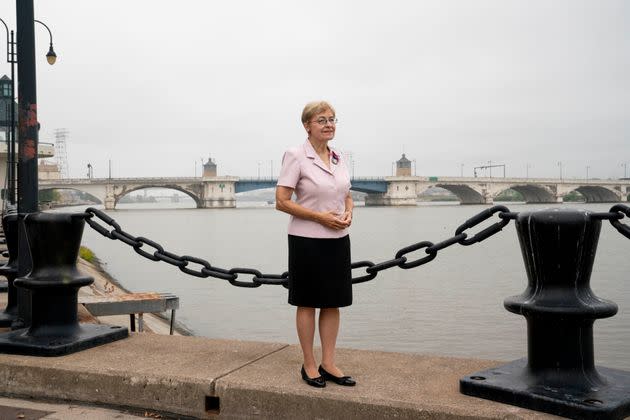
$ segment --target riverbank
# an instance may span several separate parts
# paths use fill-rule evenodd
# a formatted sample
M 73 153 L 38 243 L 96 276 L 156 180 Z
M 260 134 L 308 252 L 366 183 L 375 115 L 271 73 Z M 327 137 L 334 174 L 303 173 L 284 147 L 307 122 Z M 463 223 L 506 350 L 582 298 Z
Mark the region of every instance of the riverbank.
M 88 261 L 83 258 L 78 258 L 77 263 L 77 267 L 81 272 L 94 278 L 94 282 L 90 286 L 84 287 L 79 290 L 79 296 L 121 296 L 132 292 L 123 286 L 123 284 L 109 274 L 104 268 L 100 260 L 92 253 L 93 257 Z M 170 314 L 155 313 L 155 314 L 143 314 L 144 333 L 169 334 L 170 328 Z M 96 322 L 111 325 L 129 326 L 130 320 L 129 315 L 102 316 L 94 317 L 81 305 L 79 305 L 79 318 L 81 322 Z M 175 323 L 174 334 L 188 336 L 193 334 L 186 326 L 176 321 Z M 142 292 L 151 292 L 149 289 Z

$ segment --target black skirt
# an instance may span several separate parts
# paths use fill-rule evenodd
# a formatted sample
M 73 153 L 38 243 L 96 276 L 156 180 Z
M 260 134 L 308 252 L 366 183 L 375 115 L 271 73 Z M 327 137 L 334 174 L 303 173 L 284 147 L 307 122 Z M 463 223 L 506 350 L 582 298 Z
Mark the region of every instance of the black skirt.
M 289 292 L 288 303 L 295 306 L 322 308 L 344 307 L 352 304 L 352 281 L 350 247 L 350 240 L 348 235 L 341 238 L 310 238 L 292 235 L 288 235 L 289 255 Z

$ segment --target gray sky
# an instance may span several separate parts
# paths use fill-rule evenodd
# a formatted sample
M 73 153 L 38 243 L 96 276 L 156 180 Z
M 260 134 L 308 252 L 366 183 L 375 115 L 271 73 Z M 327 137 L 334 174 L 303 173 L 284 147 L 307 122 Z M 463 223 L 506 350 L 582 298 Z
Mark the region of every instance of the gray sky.
M 221 175 L 256 176 L 260 160 L 261 175 L 270 175 L 271 160 L 276 176 L 284 149 L 306 140 L 299 116 L 305 102 L 324 98 L 336 106 L 339 123 L 333 146 L 354 154 L 356 176 L 391 175 L 392 163 L 403 151 L 417 163 L 417 175 L 458 176 L 463 162 L 465 175 L 472 176 L 472 167 L 488 163 L 507 164 L 507 176 L 525 176 L 527 163 L 531 177 L 557 177 L 561 160 L 565 177 L 585 177 L 588 165 L 590 177 L 622 177 L 624 161 L 630 163 L 630 1 L 529 0 L 525 1 L 331 1 L 309 2 L 294 0 L 187 1 L 137 0 L 35 0 L 35 16 L 50 26 L 59 60 L 52 68 L 45 61 L 49 35 L 42 27 L 36 26 L 40 141 L 53 141 L 55 128 L 68 128 L 68 158 L 71 177 L 85 177 L 87 162 L 93 164 L 95 177 L 105 177 L 110 158 L 114 176 L 193 176 L 200 158 L 214 157 Z M 0 17 L 15 27 L 15 1 L 0 3 Z M 9 74 L 9 65 L 2 60 L 0 72 Z

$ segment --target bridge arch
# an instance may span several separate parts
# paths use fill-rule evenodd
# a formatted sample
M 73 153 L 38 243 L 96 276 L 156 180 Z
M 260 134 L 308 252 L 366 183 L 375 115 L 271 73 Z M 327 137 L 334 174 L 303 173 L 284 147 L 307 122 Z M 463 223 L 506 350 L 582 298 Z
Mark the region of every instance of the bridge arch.
M 103 204 L 103 200 L 91 193 L 78 188 L 74 188 L 61 186 L 47 186 L 38 188 L 39 193 L 50 191 L 75 191 L 79 193 L 84 196 L 87 196 L 87 199 L 97 204 Z
M 584 196 L 585 200 L 590 203 L 595 202 L 616 202 L 621 201 L 621 197 L 619 196 L 617 192 L 609 188 L 603 186 L 583 185 L 573 190 L 578 192 Z
M 526 203 L 553 203 L 557 201 L 555 191 L 548 187 L 543 185 L 521 184 L 516 184 L 500 190 L 492 197 L 495 198 L 503 192 L 509 189 L 516 191 L 522 195 Z
M 176 190 L 185 194 L 192 198 L 195 203 L 196 208 L 203 208 L 203 202 L 201 198 L 193 192 L 186 189 L 186 188 L 176 185 L 136 185 L 128 188 L 118 193 L 114 194 L 114 205 L 113 207 L 114 209 L 121 199 L 126 196 L 133 192 L 145 189 L 153 189 L 157 188 L 162 189 Z
M 435 184 L 428 187 L 437 187 L 442 188 L 450 192 L 459 198 L 461 204 L 482 204 L 486 202 L 483 195 L 483 191 L 479 191 L 471 186 L 462 184 Z

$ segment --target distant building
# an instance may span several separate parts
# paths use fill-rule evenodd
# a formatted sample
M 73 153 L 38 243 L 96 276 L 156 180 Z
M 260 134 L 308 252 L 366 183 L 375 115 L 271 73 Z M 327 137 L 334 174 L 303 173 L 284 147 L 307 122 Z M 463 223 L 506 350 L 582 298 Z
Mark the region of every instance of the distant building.
M 61 179 L 61 175 L 59 167 L 56 163 L 41 159 L 38 168 L 38 179 L 43 180 Z
M 403 152 L 401 159 L 399 159 L 396 163 L 396 176 L 410 176 L 412 175 L 411 170 L 411 164 L 412 162 L 408 159 L 406 157 L 404 153 Z
M 208 161 L 204 164 L 203 165 L 203 178 L 216 177 L 217 175 L 217 166 L 215 162 L 209 157 Z
M 17 121 L 17 105 L 13 99 L 13 93 L 11 89 L 11 80 L 8 76 L 4 75 L 0 78 L 0 140 L 6 140 L 8 137 L 8 133 L 11 127 L 11 103 L 14 107 L 15 117 Z

